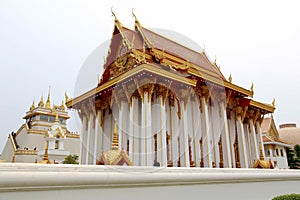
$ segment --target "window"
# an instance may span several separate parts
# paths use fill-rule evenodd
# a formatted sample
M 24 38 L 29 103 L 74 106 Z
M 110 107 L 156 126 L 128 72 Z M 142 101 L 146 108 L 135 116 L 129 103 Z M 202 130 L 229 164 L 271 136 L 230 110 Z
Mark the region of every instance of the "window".
M 43 121 L 48 121 L 48 116 L 44 115 L 40 115 L 40 120 Z
M 270 156 L 270 150 L 267 150 L 267 156 Z
M 55 121 L 55 117 L 53 116 L 49 116 L 49 122 L 54 122 Z
M 276 149 L 276 156 L 279 156 L 279 151 L 280 150 Z
M 283 149 L 280 149 L 281 156 L 283 157 L 284 156 Z

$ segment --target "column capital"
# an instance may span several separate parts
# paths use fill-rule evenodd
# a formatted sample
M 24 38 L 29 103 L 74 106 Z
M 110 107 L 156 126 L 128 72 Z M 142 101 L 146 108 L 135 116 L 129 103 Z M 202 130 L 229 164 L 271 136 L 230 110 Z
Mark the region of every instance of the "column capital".
M 245 107 L 239 106 L 238 105 L 235 109 L 236 113 L 236 117 L 241 117 L 241 120 L 244 121 L 244 119 L 245 119 L 248 108 L 248 106 L 243 106 Z

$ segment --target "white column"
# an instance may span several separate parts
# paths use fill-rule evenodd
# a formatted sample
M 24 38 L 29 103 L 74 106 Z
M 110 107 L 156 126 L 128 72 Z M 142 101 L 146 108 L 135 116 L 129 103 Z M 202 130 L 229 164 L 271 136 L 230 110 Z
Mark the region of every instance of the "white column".
M 250 141 L 251 137 L 250 136 L 248 124 L 244 124 L 244 130 L 245 140 L 246 146 L 246 150 L 248 157 L 248 163 L 249 167 L 252 167 L 254 162 L 252 154 L 252 150 Z
M 179 138 L 180 136 L 180 165 L 183 167 L 190 167 L 189 152 L 188 134 L 188 128 L 187 111 L 184 101 L 181 101 L 181 109 L 182 117 L 181 121 L 182 125 L 182 133 L 181 131 Z
M 238 135 L 239 143 L 240 161 L 241 167 L 246 168 L 250 167 L 249 166 L 248 161 L 248 157 L 246 149 L 246 145 L 247 145 L 245 140 L 245 136 L 244 132 L 243 123 L 240 115 L 238 115 L 237 118 L 237 125 Z
M 124 148 L 123 144 L 124 146 L 123 139 L 123 115 L 124 107 L 124 103 L 122 100 L 120 103 L 119 113 L 118 122 L 117 127 L 118 125 L 118 148 L 120 151 Z
M 201 99 L 203 107 L 204 121 L 204 123 L 205 133 L 203 142 L 204 146 L 202 147 L 206 148 L 204 150 L 204 160 L 208 161 L 207 162 L 207 166 L 210 168 L 212 168 L 212 148 L 211 146 L 212 144 L 210 132 L 210 123 L 209 118 L 208 105 L 207 105 L 205 97 L 202 97 Z
M 58 143 L 59 147 L 58 146 L 59 150 L 64 150 L 64 138 L 61 138 L 59 141 L 59 145 Z
M 178 139 L 177 141 L 178 135 L 178 130 L 179 132 L 178 123 L 179 119 L 177 113 L 177 111 L 178 107 L 176 102 L 174 104 L 174 108 L 171 104 L 170 107 L 170 127 L 171 131 L 170 132 L 171 136 L 171 140 L 172 144 L 171 143 L 172 151 L 172 158 L 171 156 L 173 167 L 177 167 L 178 161 L 178 156 L 179 158 L 178 151 Z M 177 100 L 173 100 L 175 101 Z
M 265 152 L 263 143 L 262 132 L 260 125 L 260 123 L 258 122 L 256 122 L 257 129 L 258 133 L 257 132 L 260 141 L 259 144 L 258 148 L 259 146 L 259 150 L 261 145 L 262 147 L 261 146 L 262 150 L 264 158 L 265 158 Z
M 135 141 L 134 138 L 135 134 L 134 129 L 135 122 L 134 124 L 134 112 L 133 107 L 135 102 L 133 102 L 134 97 L 132 97 L 130 106 L 129 111 L 129 154 L 128 154 L 134 166 L 135 166 L 139 165 L 137 164 L 134 156 L 135 151 L 134 150 Z
M 130 129 L 129 127 L 131 139 L 130 144 L 129 151 L 129 155 L 132 160 L 134 166 L 139 166 L 141 165 L 140 160 L 141 152 L 142 154 L 140 147 L 141 141 L 141 137 L 139 129 L 138 120 L 139 119 L 138 112 L 138 98 L 134 96 L 132 96 L 132 102 L 130 108 Z
M 160 106 L 159 109 L 159 131 L 157 137 L 157 143 L 158 149 L 157 147 L 158 153 L 158 161 L 160 162 L 160 166 L 165 167 L 167 167 L 167 152 L 166 133 L 166 113 L 165 104 L 163 101 L 163 97 L 159 95 L 158 100 Z
M 154 161 L 153 152 L 153 136 L 151 128 L 151 100 L 148 100 L 148 92 L 144 92 L 143 94 L 142 109 L 142 128 L 141 126 L 142 131 L 141 145 L 141 154 L 142 152 L 141 159 L 141 165 L 144 166 L 153 166 Z
M 93 162 L 94 157 L 93 153 L 94 147 L 94 132 L 95 134 L 94 127 L 94 120 L 95 118 L 93 113 L 91 111 L 89 119 L 88 132 L 88 137 L 87 156 L 88 160 L 87 158 L 87 164 L 92 164 Z
M 143 95 L 142 101 L 141 112 L 141 130 L 141 147 L 140 151 L 141 155 L 140 158 L 141 166 L 145 166 L 147 165 L 146 162 L 146 123 L 147 123 L 145 114 L 146 110 L 146 105 L 145 100 L 147 100 L 147 95 L 149 94 L 145 92 Z
M 251 133 L 253 144 L 251 145 L 254 145 L 254 159 L 259 159 L 259 151 L 258 151 L 259 149 L 257 144 L 257 140 L 256 133 L 253 121 L 253 119 L 250 119 L 249 122 Z
M 80 159 L 79 157 L 80 164 L 85 164 L 86 156 L 85 158 L 86 154 L 87 136 L 87 118 L 84 114 L 83 116 L 82 119 L 82 129 L 80 137 L 80 153 L 79 155 Z
M 195 101 L 191 101 L 192 107 L 191 112 L 192 110 L 192 122 L 193 128 L 192 126 L 193 134 L 193 145 L 194 155 L 195 165 L 196 167 L 200 167 L 201 156 L 200 147 L 200 141 L 199 143 L 201 136 L 201 125 L 200 120 L 203 120 L 198 118 L 200 118 L 200 116 L 199 101 L 198 104 L 196 98 Z
M 151 104 L 151 96 L 149 100 L 148 98 L 148 94 L 147 93 L 147 98 L 145 102 L 146 104 L 145 114 L 146 124 L 146 161 L 146 165 L 149 166 L 153 166 L 154 162 L 154 146 L 153 139 L 154 139 L 152 131 L 152 122 L 151 111 L 152 113 Z
M 224 137 L 222 137 L 226 140 L 224 141 L 225 145 L 225 148 L 223 145 L 224 159 L 225 163 L 227 163 L 227 166 L 225 167 L 232 168 L 232 162 L 230 146 L 231 145 L 230 142 L 228 124 L 227 115 L 225 106 L 223 102 L 221 102 L 221 114 L 223 119 L 224 127 L 224 132 L 223 130 Z
M 101 129 L 99 121 L 100 117 L 100 111 L 96 113 L 98 114 L 96 115 L 94 124 L 95 128 L 94 143 L 93 156 L 93 160 L 92 164 L 94 165 L 96 164 L 96 160 L 100 158 L 101 154 L 100 156 L 99 151 L 100 153 L 99 149 L 101 149 L 101 140 L 99 140 L 100 136 L 100 131 Z

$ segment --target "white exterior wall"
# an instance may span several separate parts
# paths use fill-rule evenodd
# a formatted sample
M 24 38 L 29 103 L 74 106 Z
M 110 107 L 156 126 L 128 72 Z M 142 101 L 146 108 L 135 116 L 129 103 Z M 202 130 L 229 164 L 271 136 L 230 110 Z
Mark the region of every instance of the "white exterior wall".
M 95 166 L 53 165 L 47 165 L 23 164 L 0 163 L 0 170 L 1 177 L 0 182 L 0 199 L 13 199 L 32 200 L 39 199 L 50 200 L 54 198 L 59 199 L 71 200 L 82 199 L 107 199 L 130 199 L 134 200 L 139 199 L 147 200 L 153 199 L 153 194 L 159 194 L 159 198 L 168 199 L 181 200 L 186 198 L 223 199 L 271 199 L 278 195 L 294 193 L 299 191 L 300 177 L 300 172 L 297 170 L 274 170 L 252 169 L 208 169 L 194 168 L 190 169 L 182 168 L 162 168 L 149 174 L 148 169 L 156 170 L 156 167 L 131 167 L 121 166 L 117 167 Z

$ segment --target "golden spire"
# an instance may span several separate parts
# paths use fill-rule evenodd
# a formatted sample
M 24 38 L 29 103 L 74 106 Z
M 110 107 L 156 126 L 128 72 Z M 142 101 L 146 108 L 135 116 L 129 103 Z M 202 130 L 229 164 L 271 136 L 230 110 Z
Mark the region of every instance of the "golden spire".
M 228 79 L 229 82 L 232 83 L 232 76 L 231 73 Z
M 51 109 L 50 100 L 50 87 L 49 85 L 48 96 L 46 103 L 46 106 L 45 107 L 49 109 Z
M 56 112 L 55 123 L 59 123 L 58 112 Z
M 68 94 L 67 96 L 67 92 L 65 92 L 65 101 L 66 103 L 69 99 Z
M 63 100 L 62 99 L 62 103 L 60 107 L 61 110 L 65 110 L 65 105 Z
M 38 104 L 38 107 L 44 107 L 43 95 L 42 95 L 40 100 Z
M 271 105 L 274 107 L 275 107 L 275 101 L 276 103 L 275 99 L 274 97 Z
M 34 102 L 33 100 L 31 107 L 30 106 L 30 111 L 32 111 L 35 107 Z
M 253 94 L 254 90 L 254 83 L 252 81 L 252 84 L 250 88 L 250 90 Z
M 43 160 L 42 163 L 44 164 L 48 164 L 52 163 L 49 161 L 48 152 L 49 141 L 47 139 L 46 145 L 45 152 L 43 156 Z
M 114 150 L 118 150 L 118 137 L 117 128 L 116 119 L 114 122 L 114 135 L 112 141 L 112 145 L 111 149 Z

